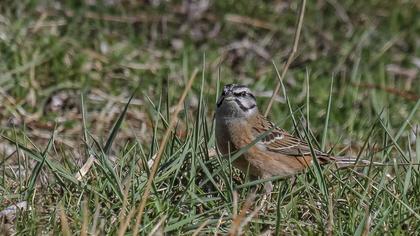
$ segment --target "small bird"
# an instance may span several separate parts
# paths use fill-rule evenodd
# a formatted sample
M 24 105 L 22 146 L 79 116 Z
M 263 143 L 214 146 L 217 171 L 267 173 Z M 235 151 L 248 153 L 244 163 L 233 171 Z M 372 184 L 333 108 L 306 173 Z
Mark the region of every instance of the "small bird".
M 215 133 L 218 150 L 224 155 L 231 154 L 255 141 L 259 138 L 260 140 L 250 147 L 239 157 L 233 161 L 233 165 L 254 178 L 266 179 L 275 176 L 286 177 L 290 177 L 303 171 L 312 164 L 313 160 L 309 145 L 304 141 L 290 134 L 284 130 L 276 126 L 259 113 L 255 97 L 247 86 L 235 84 L 229 84 L 224 86 L 222 94 L 218 99 L 215 117 L 216 123 Z M 317 159 L 320 164 L 324 164 L 334 162 L 348 163 L 353 161 L 348 159 L 344 159 L 340 160 L 324 152 L 314 149 Z M 265 189 L 267 193 L 271 193 L 273 186 L 268 181 L 265 185 Z

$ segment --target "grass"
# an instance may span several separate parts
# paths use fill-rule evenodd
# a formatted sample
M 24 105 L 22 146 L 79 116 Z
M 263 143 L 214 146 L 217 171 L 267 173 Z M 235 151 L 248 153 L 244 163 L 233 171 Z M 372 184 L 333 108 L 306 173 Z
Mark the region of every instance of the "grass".
M 233 167 L 228 159 L 214 155 L 214 105 L 222 85 L 233 82 L 248 84 L 257 95 L 260 111 L 264 111 L 292 46 L 299 3 L 216 1 L 184 4 L 180 1 L 145 3 L 119 1 L 55 3 L 35 1 L 6 1 L 0 9 L 0 210 L 27 201 L 27 208 L 2 218 L 0 233 L 33 234 L 134 234 L 224 234 L 243 232 L 250 236 L 269 230 L 274 234 L 349 235 L 412 235 L 420 230 L 419 171 L 420 156 L 419 121 L 419 39 L 420 35 L 419 6 L 415 1 L 362 2 L 346 1 L 325 1 L 307 2 L 298 48 L 269 116 L 278 125 L 308 140 L 312 146 L 337 155 L 351 155 L 385 164 L 336 170 L 333 166 L 314 167 L 297 177 L 293 187 L 289 180 L 275 179 L 274 191 L 261 210 L 262 195 L 251 196 L 252 189 L 265 181 L 252 181 Z M 196 78 L 177 114 L 176 110 L 181 94 L 190 79 Z M 151 194 L 145 194 L 149 179 Z M 162 140 L 166 132 L 168 136 L 166 144 Z

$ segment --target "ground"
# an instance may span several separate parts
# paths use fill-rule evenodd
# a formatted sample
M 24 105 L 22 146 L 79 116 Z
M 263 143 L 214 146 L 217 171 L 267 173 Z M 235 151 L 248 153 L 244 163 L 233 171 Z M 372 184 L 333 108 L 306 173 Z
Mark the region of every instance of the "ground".
M 285 90 L 277 94 L 269 116 L 273 122 L 291 132 L 309 135 L 314 147 L 339 155 L 349 155 L 380 162 L 384 165 L 335 170 L 333 166 L 314 168 L 296 177 L 293 186 L 289 180 L 275 180 L 274 190 L 263 209 L 258 210 L 262 199 L 261 190 L 251 199 L 253 191 L 262 181 L 252 181 L 231 167 L 228 160 L 218 156 L 214 149 L 213 115 L 218 92 L 224 84 L 235 82 L 248 85 L 256 94 L 260 110 L 265 111 L 278 79 L 275 67 L 282 71 L 292 49 L 301 1 L 218 1 L 214 0 L 182 1 L 145 1 L 96 0 L 63 2 L 5 0 L 0 7 L 0 211 L 17 203 L 26 203 L 26 210 L 15 212 L 3 218 L 0 232 L 24 234 L 112 234 L 128 232 L 181 234 L 244 233 L 255 236 L 268 231 L 274 234 L 323 234 L 338 235 L 413 234 L 420 230 L 419 170 L 420 152 L 419 123 L 420 119 L 420 4 L 416 1 L 348 1 L 322 0 L 306 2 L 301 34 L 295 56 L 283 80 Z M 143 214 L 138 213 L 154 159 L 162 147 L 163 152 Z M 179 114 L 174 114 L 182 92 L 191 76 L 195 79 Z M 177 115 L 177 120 L 166 145 L 160 145 L 169 124 Z M 141 215 L 141 225 L 134 223 Z

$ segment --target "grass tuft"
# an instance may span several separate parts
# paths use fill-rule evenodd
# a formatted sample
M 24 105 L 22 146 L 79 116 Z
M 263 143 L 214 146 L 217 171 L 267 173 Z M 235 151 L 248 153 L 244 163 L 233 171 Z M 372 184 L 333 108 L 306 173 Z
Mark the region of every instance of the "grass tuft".
M 183 235 L 232 234 L 259 235 L 264 232 L 279 235 L 414 235 L 420 231 L 420 140 L 419 135 L 420 105 L 418 33 L 420 29 L 418 18 L 419 6 L 416 1 L 289 1 L 249 2 L 231 1 L 73 1 L 61 2 L 4 0 L 0 8 L 0 234 L 19 235 L 141 235 L 178 234 Z M 253 180 L 233 167 L 231 163 L 251 146 L 246 147 L 228 157 L 220 156 L 215 149 L 214 120 L 215 105 L 223 84 L 238 83 L 248 85 L 257 96 L 258 106 L 274 123 L 306 140 L 312 151 L 316 148 L 340 156 L 351 156 L 376 163 L 341 169 L 315 164 L 310 170 L 297 176 L 293 182 L 275 177 L 265 180 Z M 274 181 L 272 197 L 264 199 L 260 190 L 266 181 Z M 200 77 L 199 82 L 192 82 L 195 77 Z

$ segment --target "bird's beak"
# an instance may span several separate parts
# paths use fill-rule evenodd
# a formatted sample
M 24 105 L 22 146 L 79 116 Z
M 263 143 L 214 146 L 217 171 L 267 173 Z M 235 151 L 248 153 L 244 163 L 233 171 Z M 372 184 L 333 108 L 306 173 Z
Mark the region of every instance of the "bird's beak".
M 224 101 L 230 101 L 234 100 L 234 97 L 232 92 L 229 92 L 224 95 L 219 97 L 219 101 L 218 99 L 217 103 L 218 108 L 223 102 Z

